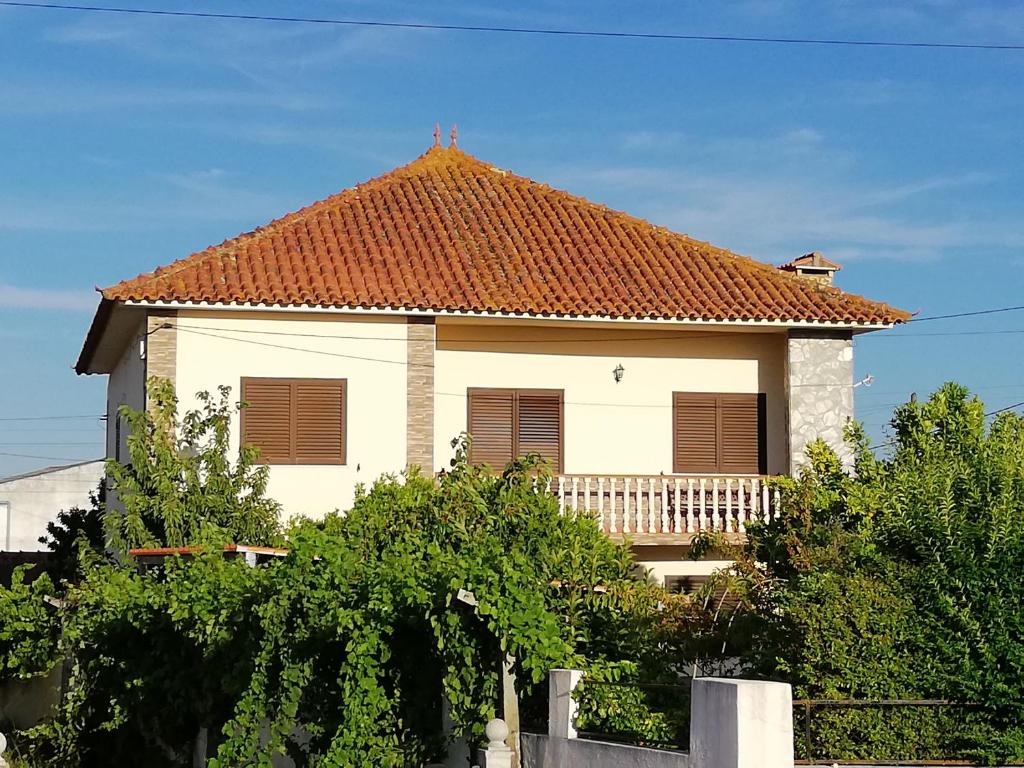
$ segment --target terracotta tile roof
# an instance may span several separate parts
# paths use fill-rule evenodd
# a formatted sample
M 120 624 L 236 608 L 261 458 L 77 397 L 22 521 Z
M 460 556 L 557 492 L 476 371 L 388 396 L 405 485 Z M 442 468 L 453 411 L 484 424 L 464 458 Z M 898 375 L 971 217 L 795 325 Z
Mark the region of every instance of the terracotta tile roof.
M 895 323 L 910 317 L 900 310 L 813 282 L 494 167 L 455 148 L 435 147 L 408 165 L 316 203 L 255 230 L 103 291 L 107 300 L 202 302 L 364 308 L 390 308 L 626 318 L 811 321 L 857 323 Z

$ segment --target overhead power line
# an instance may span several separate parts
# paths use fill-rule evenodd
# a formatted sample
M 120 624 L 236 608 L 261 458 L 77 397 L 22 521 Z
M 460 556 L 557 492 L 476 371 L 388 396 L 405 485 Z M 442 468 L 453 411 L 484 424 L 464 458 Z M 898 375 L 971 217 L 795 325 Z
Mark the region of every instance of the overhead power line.
M 989 417 L 993 416 L 1019 408 L 1024 407 L 1024 400 L 1016 403 L 993 410 L 985 413 L 984 416 Z M 870 446 L 868 450 L 874 450 L 892 445 L 898 441 L 894 438 L 893 438 L 876 445 Z
M 19 1 L 15 0 L 0 0 L 0 6 L 98 13 L 142 15 L 202 19 L 295 23 L 318 25 L 506 34 L 569 37 L 768 44 L 898 48 L 1024 51 L 1024 44 L 1012 43 L 978 43 L 923 41 L 877 40 L 759 36 L 726 34 L 689 34 L 658 32 L 609 31 L 586 29 L 525 27 L 381 21 L 376 20 L 249 14 L 203 11 L 194 11 Z
M 889 334 L 883 333 L 866 335 L 858 338 L 858 341 L 883 339 L 888 340 L 898 340 L 912 338 L 935 337 L 976 336 L 1001 335 L 1011 335 L 1024 334 L 1024 329 L 1018 330 L 993 330 L 946 332 L 910 333 L 899 333 Z
M 445 343 L 452 344 L 478 343 L 483 344 L 517 345 L 583 344 L 646 341 L 689 341 L 699 339 L 723 339 L 726 334 L 742 332 L 741 327 L 731 331 L 709 332 L 703 333 L 674 329 L 657 334 L 637 335 L 628 335 L 624 332 L 615 335 L 574 337 L 545 337 L 508 339 L 462 337 L 441 340 Z M 277 331 L 227 327 L 172 325 L 166 322 L 155 330 L 174 328 L 187 331 L 216 331 L 248 335 L 343 340 L 361 340 L 377 342 L 407 342 L 407 335 L 389 336 L 358 334 L 315 333 L 292 331 Z M 916 338 L 930 336 L 988 335 L 1024 334 L 1024 329 L 1005 330 L 880 334 L 865 335 L 857 340 L 882 338 L 891 339 Z
M 987 413 L 984 415 L 987 417 L 995 415 L 1022 407 L 1024 405 L 1024 401 L 1022 401 L 1017 403 L 994 410 Z
M 106 417 L 102 415 L 77 415 L 75 416 L 45 416 L 23 417 L 4 417 L 0 418 L 0 422 L 44 421 L 61 420 L 101 419 Z
M 1024 310 L 1024 306 L 1013 306 L 1009 307 L 1004 307 L 941 315 L 928 316 L 917 318 L 913 318 L 907 323 L 917 323 L 929 321 L 951 319 L 994 314 L 1007 312 Z
M 33 455 L 18 453 L 4 452 L 0 452 L 0 456 L 24 458 L 53 461 L 79 462 L 83 460 L 83 457 L 73 457 L 63 456 L 59 457 L 51 456 Z
M 13 442 L 0 442 L 0 446 L 80 446 L 84 445 L 97 446 L 102 444 L 101 440 L 84 442 L 80 441 L 62 441 L 40 442 L 23 442 L 19 441 Z

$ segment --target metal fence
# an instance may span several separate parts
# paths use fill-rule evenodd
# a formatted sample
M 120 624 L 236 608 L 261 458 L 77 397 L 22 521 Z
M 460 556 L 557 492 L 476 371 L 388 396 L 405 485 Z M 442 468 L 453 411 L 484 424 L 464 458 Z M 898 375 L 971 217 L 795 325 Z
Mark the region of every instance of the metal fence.
M 662 749 L 689 750 L 690 682 L 683 684 L 643 683 L 601 681 L 585 678 L 576 690 L 579 709 L 577 716 L 577 731 L 579 738 L 613 742 Z
M 892 766 L 962 766 L 987 764 L 1000 749 L 992 750 L 1004 732 L 982 705 L 941 699 L 847 700 L 801 699 L 793 701 L 794 756 L 797 765 Z M 689 747 L 692 680 L 672 684 L 602 681 L 584 677 L 573 694 L 578 706 L 575 722 L 577 737 L 583 739 L 686 752 Z

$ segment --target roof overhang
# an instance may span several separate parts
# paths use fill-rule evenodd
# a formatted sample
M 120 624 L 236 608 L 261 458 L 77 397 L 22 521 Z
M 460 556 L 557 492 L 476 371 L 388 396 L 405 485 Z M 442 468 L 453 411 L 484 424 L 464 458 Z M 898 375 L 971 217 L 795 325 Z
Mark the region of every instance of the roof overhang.
M 775 320 L 641 317 L 635 318 L 595 315 L 571 315 L 424 309 L 412 307 L 374 307 L 290 305 L 275 305 L 251 303 L 186 302 L 176 301 L 124 301 L 124 308 L 149 309 L 178 309 L 262 312 L 338 314 L 342 315 L 405 316 L 462 319 L 515 320 L 642 325 L 655 325 L 671 327 L 696 327 L 745 330 L 756 329 L 783 330 L 793 328 L 827 330 L 847 330 L 858 333 L 889 329 L 901 321 L 866 323 L 787 319 Z
M 102 298 L 93 319 L 78 359 L 74 367 L 77 374 L 103 374 L 110 373 L 116 365 L 122 354 L 127 343 L 131 341 L 139 324 L 145 316 L 145 309 L 135 306 L 126 306 L 124 303 Z

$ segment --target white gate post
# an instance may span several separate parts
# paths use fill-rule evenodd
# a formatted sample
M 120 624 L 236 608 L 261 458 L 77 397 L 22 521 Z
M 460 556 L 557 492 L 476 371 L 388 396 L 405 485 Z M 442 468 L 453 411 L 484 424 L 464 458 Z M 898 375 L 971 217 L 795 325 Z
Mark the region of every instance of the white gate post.
M 785 683 L 719 678 L 694 678 L 692 686 L 689 768 L 793 768 L 794 762 L 792 695 L 791 686 Z
M 0 768 L 8 768 L 8 763 L 4 758 L 4 754 L 6 750 L 7 746 L 7 742 L 6 738 L 3 733 L 0 733 Z
M 550 671 L 549 678 L 549 738 L 577 739 L 577 732 L 574 725 L 578 709 L 578 705 L 572 694 L 583 677 L 583 672 L 578 670 L 555 669 Z
M 484 765 L 480 768 L 513 768 L 513 751 L 506 743 L 509 733 L 508 728 L 503 720 L 495 718 L 487 723 L 485 731 L 488 740 L 488 744 L 484 754 Z

